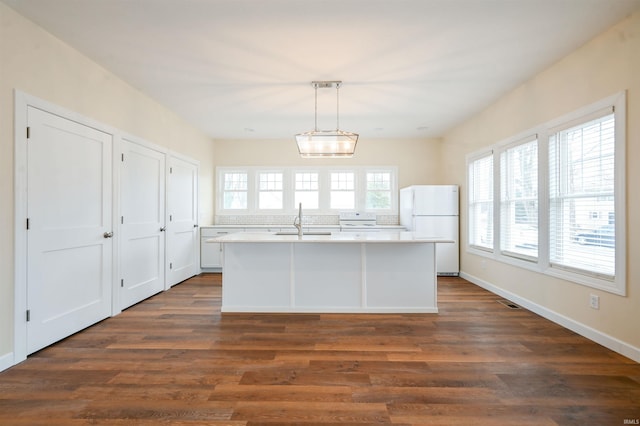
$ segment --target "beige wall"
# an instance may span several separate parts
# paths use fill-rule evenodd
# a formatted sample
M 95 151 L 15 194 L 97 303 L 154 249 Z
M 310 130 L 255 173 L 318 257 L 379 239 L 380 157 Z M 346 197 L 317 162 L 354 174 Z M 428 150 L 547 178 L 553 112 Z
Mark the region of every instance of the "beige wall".
M 456 183 L 462 186 L 462 230 L 461 266 L 463 271 L 640 349 L 640 334 L 637 330 L 640 308 L 640 264 L 631 261 L 640 256 L 640 197 L 633 185 L 640 180 L 640 171 L 630 159 L 640 158 L 640 17 L 637 13 L 505 96 L 480 114 L 439 139 L 398 141 L 360 138 L 356 157 L 350 160 L 306 160 L 299 158 L 293 138 L 263 141 L 215 141 L 215 151 L 208 139 L 161 106 L 0 3 L 0 236 L 0 358 L 12 351 L 13 335 L 13 92 L 15 88 L 201 161 L 200 187 L 201 223 L 211 222 L 213 218 L 214 166 L 253 165 L 306 165 L 321 164 L 396 165 L 399 171 L 399 185 Z M 483 269 L 480 257 L 465 252 L 466 232 L 464 209 L 466 193 L 465 155 L 493 144 L 542 123 L 625 89 L 628 95 L 627 188 L 628 245 L 627 250 L 628 297 L 622 297 L 489 260 Z M 601 309 L 597 312 L 588 307 L 589 293 L 601 295 Z
M 640 257 L 640 194 L 635 187 L 640 180 L 640 170 L 633 160 L 640 158 L 640 14 L 635 14 L 598 37 L 505 96 L 477 116 L 445 135 L 443 142 L 443 179 L 463 184 L 466 179 L 465 155 L 498 142 L 623 90 L 627 90 L 627 231 L 627 297 L 622 297 L 480 257 L 466 252 L 466 221 L 465 208 L 467 193 L 465 188 L 462 192 L 461 267 L 464 272 L 515 294 L 541 306 L 640 349 L 640 265 L 637 261 Z M 589 309 L 589 294 L 600 295 L 600 310 Z M 482 267 L 482 259 L 486 259 L 486 267 Z
M 225 167 L 234 166 L 255 166 L 262 165 L 285 166 L 311 166 L 318 165 L 397 166 L 399 188 L 413 184 L 440 184 L 444 183 L 441 178 L 442 174 L 440 159 L 441 155 L 441 143 L 439 139 L 404 139 L 399 141 L 380 139 L 369 139 L 360 137 L 356 149 L 356 153 L 352 159 L 304 159 L 299 156 L 293 134 L 290 139 L 274 140 L 215 140 L 215 166 Z
M 162 106 L 125 83 L 112 74 L 19 15 L 0 2 L 0 259 L 0 359 L 13 351 L 14 256 L 13 252 L 14 230 L 13 150 L 14 88 L 130 134 L 200 161 L 200 222 L 211 222 L 213 215 L 213 142 Z

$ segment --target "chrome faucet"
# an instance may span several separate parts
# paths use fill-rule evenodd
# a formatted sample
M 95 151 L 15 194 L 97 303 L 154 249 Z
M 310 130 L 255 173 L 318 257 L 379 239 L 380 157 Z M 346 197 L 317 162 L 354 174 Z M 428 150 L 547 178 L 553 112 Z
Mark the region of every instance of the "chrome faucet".
M 298 216 L 294 218 L 293 226 L 297 228 L 299 237 L 303 235 L 302 220 L 302 205 L 303 204 L 299 203 L 299 209 Z

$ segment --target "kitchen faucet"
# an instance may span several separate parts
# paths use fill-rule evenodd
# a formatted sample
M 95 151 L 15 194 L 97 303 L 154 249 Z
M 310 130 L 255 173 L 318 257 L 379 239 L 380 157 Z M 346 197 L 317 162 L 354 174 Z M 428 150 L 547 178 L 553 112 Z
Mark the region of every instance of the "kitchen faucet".
M 294 220 L 293 224 L 298 230 L 298 235 L 300 238 L 303 234 L 302 223 L 302 203 L 299 203 L 299 209 L 298 216 L 294 218 Z

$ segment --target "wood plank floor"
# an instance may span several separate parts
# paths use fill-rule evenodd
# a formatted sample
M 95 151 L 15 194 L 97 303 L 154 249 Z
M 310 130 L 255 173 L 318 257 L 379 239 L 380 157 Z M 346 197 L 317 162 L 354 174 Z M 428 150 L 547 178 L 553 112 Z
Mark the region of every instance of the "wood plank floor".
M 220 314 L 221 275 L 200 275 L 33 355 L 24 362 L 0 374 L 0 425 L 149 425 L 370 424 L 383 423 L 401 425 L 624 425 L 640 420 L 640 365 L 523 309 L 512 310 L 497 302 L 498 297 L 459 278 L 439 278 L 439 314 L 371 315 L 304 314 L 284 315 Z

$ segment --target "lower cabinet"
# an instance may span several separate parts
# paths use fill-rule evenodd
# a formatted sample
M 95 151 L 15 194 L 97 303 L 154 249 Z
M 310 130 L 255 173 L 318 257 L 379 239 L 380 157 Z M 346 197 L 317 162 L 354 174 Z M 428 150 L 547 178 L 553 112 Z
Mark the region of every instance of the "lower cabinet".
M 200 265 L 202 269 L 222 268 L 222 244 L 217 241 L 216 238 L 231 233 L 245 231 L 241 228 L 212 228 L 202 227 L 200 237 L 201 248 L 200 253 Z

